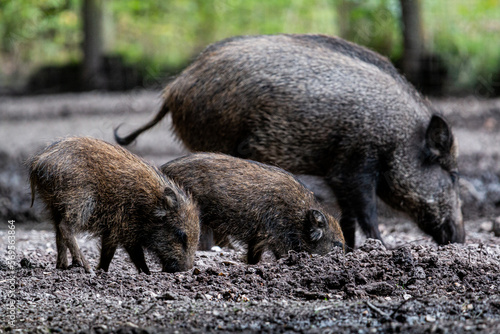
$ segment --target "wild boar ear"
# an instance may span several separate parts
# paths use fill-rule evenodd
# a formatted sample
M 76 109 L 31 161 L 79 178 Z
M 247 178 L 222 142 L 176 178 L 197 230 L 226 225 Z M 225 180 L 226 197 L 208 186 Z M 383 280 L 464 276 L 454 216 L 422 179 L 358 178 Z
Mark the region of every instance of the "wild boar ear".
M 436 157 L 441 157 L 451 152 L 453 141 L 453 137 L 450 126 L 448 124 L 442 117 L 437 115 L 433 115 L 431 119 L 428 127 L 426 131 L 426 145 L 432 155 Z
M 322 212 L 314 209 L 310 209 L 308 213 L 308 218 L 310 225 L 310 237 L 312 241 L 316 241 L 320 240 L 323 236 L 325 227 L 327 226 L 327 222 L 326 218 Z
M 166 208 L 171 208 L 169 209 L 177 208 L 179 205 L 177 195 L 174 191 L 174 190 L 168 187 L 167 186 L 164 190 L 164 201 Z

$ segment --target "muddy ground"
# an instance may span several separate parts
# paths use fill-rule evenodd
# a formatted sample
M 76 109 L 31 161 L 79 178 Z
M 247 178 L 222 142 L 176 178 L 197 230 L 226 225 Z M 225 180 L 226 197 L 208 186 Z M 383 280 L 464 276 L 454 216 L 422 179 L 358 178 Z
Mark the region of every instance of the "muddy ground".
M 42 215 L 39 202 L 31 209 L 25 170 L 21 162 L 54 138 L 70 135 L 88 135 L 111 141 L 113 127 L 125 122 L 121 129 L 125 132 L 146 121 L 159 106 L 159 92 L 138 91 L 125 94 L 92 93 L 13 98 L 0 97 L 0 241 L 0 331 L 45 332 L 125 333 L 180 332 L 328 332 L 375 333 L 379 332 L 428 333 L 500 333 L 500 240 L 498 236 L 500 209 L 500 100 L 481 100 L 476 98 L 446 99 L 434 101 L 452 123 L 460 145 L 461 192 L 467 235 L 467 244 L 438 247 L 403 216 L 382 208 L 381 228 L 387 249 L 377 241 L 358 238 L 358 249 L 348 254 L 335 252 L 323 257 L 292 253 L 277 262 L 269 254 L 257 265 L 249 266 L 242 261 L 243 251 L 226 249 L 197 253 L 195 267 L 186 273 L 164 274 L 153 257 L 148 258 L 153 275 L 137 274 L 124 252 L 118 250 L 108 273 L 85 274 L 80 267 L 64 271 L 55 269 L 56 249 L 53 232 Z M 186 152 L 171 134 L 168 120 L 141 137 L 131 150 L 159 165 Z M 91 264 L 96 267 L 99 253 L 95 240 L 81 236 L 78 241 Z M 14 268 L 8 267 L 9 226 L 15 226 L 15 253 Z

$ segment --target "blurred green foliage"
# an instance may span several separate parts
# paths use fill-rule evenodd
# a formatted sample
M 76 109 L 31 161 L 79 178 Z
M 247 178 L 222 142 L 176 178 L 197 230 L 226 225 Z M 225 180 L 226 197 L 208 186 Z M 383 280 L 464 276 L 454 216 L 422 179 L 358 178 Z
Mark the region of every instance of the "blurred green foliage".
M 399 0 L 172 0 L 168 1 L 138 0 L 106 0 L 105 5 L 105 50 L 107 54 L 121 54 L 128 63 L 139 64 L 150 77 L 155 77 L 164 69 L 178 69 L 185 65 L 208 44 L 230 36 L 249 34 L 295 33 L 319 33 L 337 35 L 372 48 L 394 60 L 401 57 L 403 49 L 400 22 Z M 423 25 L 426 50 L 441 55 L 450 69 L 452 91 L 466 90 L 470 92 L 479 87 L 488 90 L 498 76 L 500 66 L 500 0 L 421 0 Z M 12 83 L 42 65 L 75 62 L 81 59 L 82 24 L 80 16 L 82 0 L 0 0 L 0 85 Z
M 82 36 L 80 29 L 79 7 L 81 1 L 45 0 L 1 0 L 0 5 L 0 69 L 3 76 L 15 75 L 20 73 L 24 74 L 35 66 L 45 63 L 60 63 L 79 60 L 81 56 L 79 47 Z
M 362 1 L 350 0 L 348 1 L 337 1 L 337 11 L 340 11 L 338 23 L 340 29 L 339 33 L 343 38 L 368 47 L 394 60 L 401 57 L 403 50 L 401 27 L 400 18 L 401 18 L 399 0 L 374 0 Z
M 297 33 L 318 32 L 335 34 L 335 9 L 331 1 L 319 0 L 283 0 L 261 1 L 227 0 L 210 1 L 202 0 L 180 0 L 161 2 L 129 0 L 111 2 L 110 9 L 113 13 L 123 13 L 115 16 L 114 22 L 116 34 L 115 49 L 132 61 L 138 61 L 146 57 L 150 66 L 167 65 L 171 67 L 182 66 L 209 44 L 218 40 L 235 35 L 252 34 L 270 34 L 280 32 Z
M 423 9 L 423 19 L 426 47 L 442 56 L 450 69 L 450 81 L 452 85 L 452 89 L 457 91 L 466 90 L 472 93 L 489 96 L 494 87 L 500 88 L 500 0 L 456 0 L 452 2 L 446 1 L 424 0 Z

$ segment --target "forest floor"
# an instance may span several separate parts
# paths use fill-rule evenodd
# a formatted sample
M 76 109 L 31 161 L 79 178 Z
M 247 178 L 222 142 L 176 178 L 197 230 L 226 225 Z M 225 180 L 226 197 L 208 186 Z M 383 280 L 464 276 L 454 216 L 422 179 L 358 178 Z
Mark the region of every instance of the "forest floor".
M 112 129 L 123 123 L 121 131 L 126 132 L 149 120 L 160 104 L 160 92 L 136 91 L 128 93 L 93 93 L 22 97 L 0 97 L 0 321 L 0 332 L 152 333 L 157 332 L 248 332 L 367 333 L 390 332 L 415 333 L 499 333 L 500 326 L 500 99 L 454 98 L 433 100 L 434 105 L 444 113 L 452 125 L 460 147 L 459 167 L 461 175 L 460 187 L 467 238 L 466 243 L 438 246 L 413 223 L 403 216 L 381 208 L 380 228 L 387 248 L 376 240 L 366 240 L 358 232 L 357 249 L 347 254 L 338 251 L 322 256 L 290 252 L 288 256 L 277 261 L 268 253 L 258 265 L 248 265 L 243 262 L 244 252 L 227 248 L 197 253 L 194 268 L 187 272 L 163 273 L 154 258 L 147 255 L 152 275 L 138 274 L 122 249 L 117 252 L 108 272 L 96 271 L 95 275 L 85 274 L 81 268 L 55 270 L 56 254 L 55 238 L 50 224 L 43 218 L 40 202 L 30 209 L 30 194 L 23 160 L 56 138 L 71 135 L 88 135 L 112 142 Z M 157 165 L 186 153 L 169 129 L 170 119 L 141 136 L 130 149 Z M 90 264 L 96 267 L 99 253 L 96 241 L 83 235 L 77 239 Z M 8 246 L 10 240 L 15 240 L 14 269 L 8 266 Z

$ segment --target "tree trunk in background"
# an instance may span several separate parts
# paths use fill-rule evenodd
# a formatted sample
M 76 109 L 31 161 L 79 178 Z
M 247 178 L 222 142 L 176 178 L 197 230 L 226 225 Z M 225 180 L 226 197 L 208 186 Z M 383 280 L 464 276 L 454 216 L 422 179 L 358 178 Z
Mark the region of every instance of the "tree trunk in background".
M 404 73 L 410 82 L 418 85 L 421 80 L 421 57 L 423 53 L 423 43 L 421 17 L 420 6 L 420 0 L 400 0 L 402 15 L 404 50 L 402 64 L 402 68 Z
M 100 72 L 102 67 L 103 37 L 103 26 L 102 22 L 103 18 L 103 0 L 84 0 L 82 10 L 84 39 L 83 44 L 83 56 L 82 77 L 83 89 L 97 89 L 102 88 L 104 81 Z
M 351 26 L 350 17 L 351 11 L 355 8 L 355 4 L 348 0 L 342 0 L 337 3 L 337 11 L 339 31 L 339 36 L 347 40 L 352 40 L 352 33 L 353 29 Z

